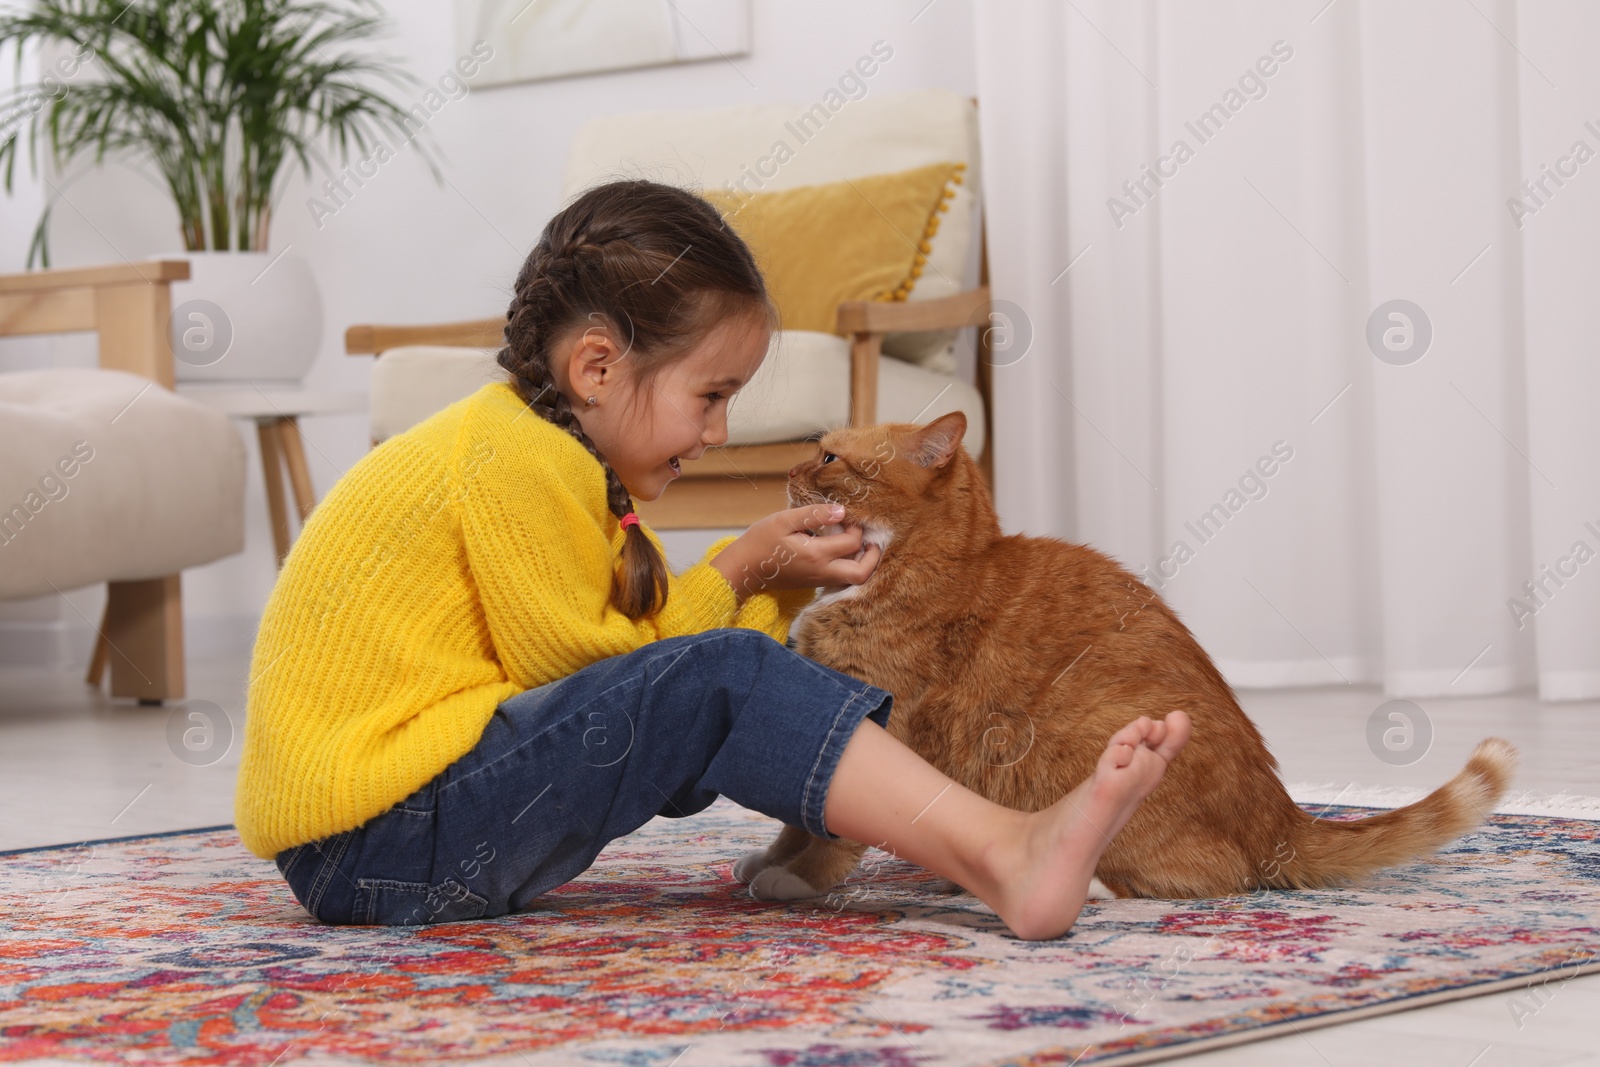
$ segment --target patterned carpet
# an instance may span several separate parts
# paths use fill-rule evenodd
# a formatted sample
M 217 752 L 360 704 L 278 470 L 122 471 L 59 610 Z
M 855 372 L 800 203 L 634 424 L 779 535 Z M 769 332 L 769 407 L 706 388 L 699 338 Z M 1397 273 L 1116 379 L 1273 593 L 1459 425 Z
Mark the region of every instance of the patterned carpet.
M 659 820 L 609 849 L 589 873 L 542 899 L 539 910 L 498 920 L 409 929 L 323 927 L 306 917 L 271 864 L 249 855 L 229 828 L 5 854 L 0 870 L 0 1060 L 154 1064 L 434 1063 L 780 1067 L 1135 1063 L 1493 989 L 1520 988 L 1600 968 L 1600 822 L 1506 814 L 1435 859 L 1384 875 L 1357 891 L 1258 894 L 1208 902 L 1093 901 L 1068 937 L 1050 942 L 1018 942 L 970 895 L 940 896 L 935 877 L 879 853 L 836 896 L 803 906 L 756 903 L 729 876 L 730 860 L 766 842 L 775 823 L 723 801 L 689 820 Z M 1334 807 L 1325 817 L 1358 817 L 1364 810 Z M 1536 1011 L 1537 990 L 1515 994 Z

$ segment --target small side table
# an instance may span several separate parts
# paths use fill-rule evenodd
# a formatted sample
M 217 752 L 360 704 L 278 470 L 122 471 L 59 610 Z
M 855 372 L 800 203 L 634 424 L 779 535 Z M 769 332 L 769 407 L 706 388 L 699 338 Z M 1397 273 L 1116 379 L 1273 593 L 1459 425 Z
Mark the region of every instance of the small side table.
M 286 470 L 301 524 L 308 519 L 317 502 L 304 452 L 298 425 L 299 416 L 368 412 L 368 398 L 366 393 L 304 389 L 289 383 L 238 383 L 178 382 L 176 392 L 236 418 L 252 418 L 257 427 L 277 562 L 280 569 L 292 543 L 283 475 Z

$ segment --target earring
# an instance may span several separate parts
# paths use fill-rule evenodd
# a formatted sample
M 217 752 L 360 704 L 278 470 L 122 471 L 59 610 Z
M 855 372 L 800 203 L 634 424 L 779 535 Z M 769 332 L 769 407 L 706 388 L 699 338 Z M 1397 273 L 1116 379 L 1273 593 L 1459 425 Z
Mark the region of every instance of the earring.
M 586 398 L 586 405 L 593 406 L 597 404 L 598 400 L 596 396 L 591 395 Z

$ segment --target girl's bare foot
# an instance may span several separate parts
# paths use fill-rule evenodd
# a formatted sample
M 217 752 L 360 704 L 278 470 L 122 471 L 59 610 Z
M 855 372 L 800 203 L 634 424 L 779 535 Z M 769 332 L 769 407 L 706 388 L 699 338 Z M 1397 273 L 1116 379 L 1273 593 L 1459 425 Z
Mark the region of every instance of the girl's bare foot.
M 1169 764 L 1189 740 L 1192 722 L 1184 711 L 1173 711 L 1161 722 L 1142 717 L 1123 728 L 1109 742 L 1090 778 L 1049 808 L 1026 816 L 1020 835 L 998 845 L 994 859 L 993 892 L 982 896 L 1020 939 L 1058 938 L 1073 925 L 1085 901 L 1098 859 L 1141 802 L 1157 786 Z

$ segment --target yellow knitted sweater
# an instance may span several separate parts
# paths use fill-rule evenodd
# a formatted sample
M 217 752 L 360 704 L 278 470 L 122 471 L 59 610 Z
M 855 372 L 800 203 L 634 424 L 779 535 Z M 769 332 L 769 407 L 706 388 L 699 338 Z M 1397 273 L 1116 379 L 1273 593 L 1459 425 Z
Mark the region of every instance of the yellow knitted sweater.
M 607 507 L 603 469 L 572 436 L 531 412 L 508 383 L 492 383 L 370 451 L 337 482 L 307 521 L 266 603 L 254 646 L 235 813 L 242 842 L 259 857 L 359 826 L 411 794 L 473 748 L 497 705 L 508 697 L 659 639 L 733 625 L 760 630 L 781 641 L 814 589 L 753 594 L 740 606 L 728 581 L 709 563 L 734 537 L 717 540 L 702 560 L 671 578 L 666 604 L 655 615 L 632 621 L 609 604 L 610 592 L 625 533 Z

